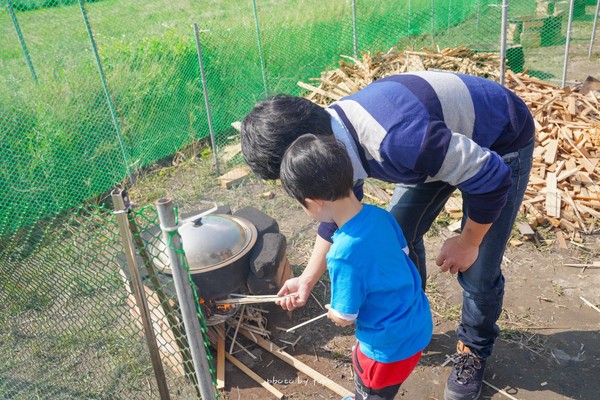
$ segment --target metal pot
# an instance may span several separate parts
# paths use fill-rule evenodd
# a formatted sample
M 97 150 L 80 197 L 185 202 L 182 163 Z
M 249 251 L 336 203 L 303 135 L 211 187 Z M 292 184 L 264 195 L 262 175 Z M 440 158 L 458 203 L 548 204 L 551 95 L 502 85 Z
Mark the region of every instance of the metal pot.
M 208 299 L 216 299 L 237 291 L 245 285 L 249 272 L 249 261 L 250 253 L 257 240 L 257 229 L 253 224 L 242 218 L 224 214 L 210 214 L 196 218 L 192 218 L 184 221 L 178 229 L 192 278 L 198 288 L 200 297 Z M 171 274 L 168 260 L 163 259 L 165 274 Z M 160 258 L 166 258 L 166 252 L 160 251 Z M 166 248 L 161 242 L 158 248 Z

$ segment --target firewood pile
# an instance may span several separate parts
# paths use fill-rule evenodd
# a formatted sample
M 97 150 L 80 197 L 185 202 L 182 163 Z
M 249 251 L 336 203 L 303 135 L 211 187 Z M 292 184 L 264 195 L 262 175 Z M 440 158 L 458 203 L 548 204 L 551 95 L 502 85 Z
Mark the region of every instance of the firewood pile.
M 574 241 L 581 241 L 580 233 L 590 233 L 598 231 L 600 218 L 600 172 L 598 168 L 600 139 L 600 92 L 592 90 L 581 91 L 581 87 L 565 88 L 530 77 L 526 73 L 516 74 L 509 70 L 506 74 L 505 84 L 524 100 L 535 118 L 537 146 L 535 150 L 533 168 L 523 207 L 523 211 L 530 225 L 549 224 L 559 231 L 567 231 Z M 320 78 L 311 79 L 312 85 L 301 82 L 297 84 L 308 91 L 305 97 L 320 105 L 325 106 L 364 87 L 375 80 L 396 73 L 427 70 L 444 70 L 480 76 L 497 81 L 500 75 L 498 54 L 476 53 L 464 47 L 437 51 L 391 51 L 375 54 L 363 53 L 361 59 L 344 57 L 337 69 L 323 72 Z M 372 192 L 366 186 L 365 195 L 382 203 L 389 199 L 389 192 L 376 188 Z
M 600 218 L 600 193 L 598 164 L 600 157 L 600 102 L 592 90 L 585 95 L 577 88 L 564 88 L 522 75 L 517 75 L 508 70 L 507 79 L 508 87 L 515 91 L 527 104 L 535 118 L 537 147 L 534 152 L 533 168 L 524 204 L 528 215 L 528 222 L 534 226 L 548 220 L 554 227 L 567 231 L 576 239 L 578 232 L 591 233 L 598 229 L 598 222 Z
M 298 81 L 299 86 L 310 92 L 304 97 L 320 105 L 325 106 L 345 96 L 356 92 L 375 80 L 391 75 L 405 72 L 429 70 L 445 70 L 480 76 L 499 81 L 500 72 L 498 67 L 499 59 L 498 54 L 486 53 L 476 53 L 463 46 L 453 49 L 445 49 L 439 52 L 426 49 L 422 51 L 404 51 L 398 52 L 392 49 L 387 52 L 377 53 L 373 55 L 369 53 L 362 53 L 362 59 L 346 56 L 340 62 L 340 67 L 332 71 L 326 71 L 322 73 L 320 78 L 314 78 L 310 80 L 318 82 L 317 86 Z

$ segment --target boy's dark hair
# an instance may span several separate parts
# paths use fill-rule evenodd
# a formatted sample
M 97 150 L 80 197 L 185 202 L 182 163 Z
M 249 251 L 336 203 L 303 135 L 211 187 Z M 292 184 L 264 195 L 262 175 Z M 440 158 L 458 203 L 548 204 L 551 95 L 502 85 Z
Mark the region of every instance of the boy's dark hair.
M 241 126 L 241 147 L 244 158 L 254 173 L 264 179 L 278 179 L 281 161 L 285 151 L 291 143 L 303 134 L 310 133 L 317 135 L 333 135 L 330 120 L 330 116 L 325 109 L 306 99 L 287 95 L 276 95 L 259 102 L 255 107 L 244 119 Z
M 283 187 L 289 195 L 299 201 L 302 205 L 306 206 L 305 198 L 333 201 L 349 196 L 353 186 L 353 167 L 349 156 L 344 145 L 336 140 L 334 136 L 324 136 L 318 137 L 312 134 L 305 134 L 298 138 L 289 146 L 282 159 L 280 176 Z

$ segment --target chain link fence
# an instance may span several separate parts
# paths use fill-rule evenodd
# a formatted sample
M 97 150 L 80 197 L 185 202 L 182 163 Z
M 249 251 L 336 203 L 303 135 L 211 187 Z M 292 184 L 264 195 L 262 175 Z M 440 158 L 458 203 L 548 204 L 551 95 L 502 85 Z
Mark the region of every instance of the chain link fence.
M 121 237 L 114 215 L 103 206 L 80 207 L 46 221 L 43 229 L 47 234 L 28 258 L 8 260 L 14 268 L 3 264 L 0 273 L 2 302 L 5 306 L 0 313 L 0 348 L 3 358 L 0 368 L 0 397 L 8 399 L 50 398 L 55 399 L 137 399 L 161 398 L 144 335 L 143 314 L 135 298 Z M 163 380 L 173 398 L 198 398 L 195 374 L 189 347 L 182 322 L 172 276 L 164 272 L 167 244 L 163 241 L 156 210 L 149 205 L 141 209 L 128 211 L 128 220 L 136 250 L 136 263 L 144 282 L 143 286 L 157 347 L 164 366 Z M 206 336 L 206 326 L 197 300 L 202 331 Z
M 197 2 L 182 0 L 154 0 L 148 3 L 131 0 L 3 0 L 0 17 L 0 301 L 4 306 L 0 314 L 0 397 L 14 399 L 47 398 L 59 399 L 158 398 L 157 386 L 139 318 L 132 304 L 116 221 L 100 200 L 116 184 L 134 178 L 137 171 L 209 137 L 208 103 L 218 149 L 238 139 L 230 124 L 242 118 L 257 101 L 272 93 L 303 94 L 296 82 L 318 77 L 323 70 L 334 69 L 342 56 L 360 59 L 360 53 L 409 48 L 443 48 L 463 45 L 478 51 L 499 52 L 501 42 L 502 2 L 489 0 L 388 0 L 382 3 L 365 0 L 316 0 Z M 589 59 L 597 63 L 599 53 L 593 47 L 598 2 L 594 1 L 517 0 L 508 2 L 507 63 L 511 69 L 558 82 L 584 79 L 566 61 Z M 149 272 L 148 265 L 158 255 L 142 256 L 137 260 L 145 274 L 153 316 L 161 318 L 164 335 L 159 338 L 168 385 L 174 398 L 198 398 L 184 338 L 176 326 L 177 312 L 168 280 L 158 269 Z M 139 240 L 149 240 L 147 235 L 159 235 L 155 210 L 146 207 L 132 216 L 141 233 Z M 199 42 L 194 39 L 193 23 L 200 27 Z M 206 99 L 200 69 L 206 74 Z

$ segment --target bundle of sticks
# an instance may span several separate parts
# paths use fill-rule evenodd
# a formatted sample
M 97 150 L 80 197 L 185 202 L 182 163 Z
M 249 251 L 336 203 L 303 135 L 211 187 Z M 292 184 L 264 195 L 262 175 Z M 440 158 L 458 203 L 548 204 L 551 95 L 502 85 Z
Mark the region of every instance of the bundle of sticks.
M 576 239 L 580 232 L 589 233 L 596 231 L 600 217 L 600 196 L 598 163 L 600 159 L 600 103 L 597 92 L 589 91 L 585 95 L 579 91 L 579 87 L 565 88 L 528 76 L 527 71 L 517 75 L 508 69 L 505 78 L 505 84 L 524 100 L 535 117 L 537 146 L 534 157 L 534 165 L 522 211 L 534 227 L 541 223 L 549 223 L 555 227 L 569 232 Z M 322 106 L 326 106 L 343 97 L 359 90 L 377 79 L 396 73 L 436 69 L 471 74 L 498 81 L 500 76 L 498 53 L 480 53 L 472 51 L 463 46 L 454 49 L 414 51 L 410 50 L 402 51 L 391 50 L 377 54 L 363 53 L 361 58 L 343 57 L 337 69 L 323 72 L 320 77 L 311 80 L 311 84 L 300 82 L 297 84 L 308 91 L 305 97 Z M 371 197 L 381 198 L 379 190 L 377 194 L 373 193 Z

